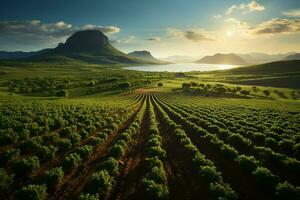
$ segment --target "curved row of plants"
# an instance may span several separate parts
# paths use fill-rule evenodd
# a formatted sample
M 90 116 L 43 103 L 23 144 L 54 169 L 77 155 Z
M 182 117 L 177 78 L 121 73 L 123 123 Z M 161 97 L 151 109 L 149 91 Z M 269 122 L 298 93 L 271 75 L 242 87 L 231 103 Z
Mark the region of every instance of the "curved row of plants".
M 138 133 L 146 108 L 146 99 L 141 108 L 137 114 L 134 120 L 126 130 L 121 134 L 119 138 L 110 150 L 109 156 L 101 165 L 97 171 L 93 173 L 90 179 L 90 183 L 85 187 L 84 191 L 80 194 L 79 199 L 82 200 L 87 199 L 85 200 L 96 199 L 107 199 L 110 195 L 116 185 L 116 182 L 118 179 L 120 171 L 124 164 L 121 160 L 125 155 L 128 151 L 131 146 L 132 141 L 134 135 Z
M 8 195 L 8 192 L 13 191 L 21 186 L 17 183 L 21 180 L 27 180 L 26 183 L 31 174 L 36 174 L 36 172 L 46 164 L 47 168 L 43 168 L 40 172 L 41 177 L 37 176 L 32 177 L 32 183 L 46 183 L 48 188 L 52 188 L 58 184 L 63 180 L 65 175 L 70 173 L 76 169 L 81 164 L 83 160 L 87 160 L 93 153 L 96 148 L 105 140 L 110 133 L 120 125 L 122 121 L 126 120 L 132 111 L 132 108 L 136 107 L 137 102 L 133 102 L 129 108 L 121 107 L 122 108 L 114 107 L 110 108 L 115 112 L 111 114 L 102 112 L 88 114 L 90 110 L 86 110 L 82 112 L 87 116 L 95 114 L 95 119 L 98 119 L 102 123 L 94 122 L 95 126 L 90 123 L 90 126 L 85 127 L 83 126 L 78 129 L 72 129 L 68 127 L 60 130 L 59 135 L 52 135 L 39 136 L 29 139 L 29 141 L 21 142 L 22 146 L 26 146 L 30 154 L 18 156 L 20 150 L 16 149 L 5 151 L 4 155 L 12 155 L 11 152 L 15 152 L 11 158 L 7 160 L 7 169 L 1 169 L 0 175 L 5 178 L 1 180 L 1 194 Z M 47 160 L 42 160 L 34 154 L 40 155 L 39 154 L 36 148 L 53 149 L 57 150 L 45 159 Z M 60 154 L 63 159 L 58 159 L 58 154 Z M 50 141 L 53 144 L 58 144 L 57 146 L 53 145 L 49 145 Z M 61 134 L 66 138 L 59 138 Z M 16 195 L 16 197 L 20 196 L 22 198 L 23 195 Z M 47 162 L 53 164 L 48 166 Z M 19 191 L 25 190 L 28 186 Z M 85 120 L 89 121 L 90 117 Z M 77 137 L 72 137 L 73 134 Z M 37 188 L 40 185 L 36 185 Z M 51 161 L 56 161 L 52 163 Z
M 227 144 L 221 139 L 214 134 L 212 134 L 208 131 L 190 121 L 194 116 L 176 107 L 176 104 L 174 105 L 167 104 L 160 99 L 159 97 L 159 101 L 162 106 L 177 119 L 194 134 L 203 142 L 210 144 L 213 149 L 214 147 L 217 151 L 224 156 L 230 161 L 236 162 L 244 171 L 254 177 L 257 182 L 258 186 L 264 189 L 273 195 L 278 197 L 284 199 L 288 196 L 296 197 L 297 199 L 300 187 L 296 187 L 285 181 L 284 182 L 280 181 L 280 177 L 274 175 L 271 171 L 264 167 L 262 167 L 261 163 L 256 158 L 252 156 L 248 156 L 241 154 L 233 147 Z
M 184 130 L 173 121 L 164 110 L 157 102 L 156 98 L 153 99 L 154 103 L 162 117 L 164 123 L 170 128 L 171 132 L 170 134 L 174 134 L 175 138 L 179 141 L 179 143 L 186 153 L 186 155 L 192 163 L 193 169 L 195 173 L 200 182 L 204 182 L 207 188 L 208 193 L 210 194 L 211 198 L 216 199 L 238 199 L 238 195 L 231 187 L 228 183 L 225 183 L 220 172 L 217 169 L 215 165 L 211 160 L 207 159 L 205 155 L 201 153 L 193 143 Z

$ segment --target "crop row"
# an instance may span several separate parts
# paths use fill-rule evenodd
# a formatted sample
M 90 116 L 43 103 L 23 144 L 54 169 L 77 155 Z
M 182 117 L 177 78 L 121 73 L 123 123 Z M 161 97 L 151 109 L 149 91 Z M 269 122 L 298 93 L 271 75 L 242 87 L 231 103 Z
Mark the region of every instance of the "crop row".
M 205 155 L 200 152 L 183 129 L 174 122 L 164 110 L 156 101 L 155 97 L 154 100 L 155 104 L 162 118 L 163 122 L 168 126 L 170 130 L 169 134 L 173 134 L 175 138 L 179 141 L 180 147 L 185 151 L 186 155 L 191 162 L 193 169 L 195 173 L 200 182 L 204 182 L 211 197 L 216 199 L 220 198 L 225 199 L 238 199 L 238 195 L 231 187 L 228 183 L 225 183 L 220 172 L 219 172 L 214 164 L 211 160 L 207 159 Z
M 248 156 L 241 154 L 233 147 L 227 144 L 221 139 L 225 139 L 220 137 L 216 137 L 219 135 L 214 133 L 212 130 L 203 128 L 190 121 L 196 117 L 176 107 L 176 105 L 172 105 L 171 106 L 169 102 L 168 105 L 160 99 L 160 103 L 168 112 L 188 129 L 193 135 L 197 140 L 202 141 L 202 144 L 210 144 L 210 148 L 215 149 L 216 154 L 221 154 L 227 158 L 228 162 L 232 161 L 238 164 L 246 173 L 251 174 L 254 178 L 256 180 L 257 184 L 270 191 L 271 195 L 274 195 L 275 191 L 278 196 L 282 196 L 286 189 L 287 190 L 294 195 L 296 195 L 296 191 L 300 189 L 293 186 L 287 182 L 280 182 L 280 178 L 272 173 L 266 168 L 262 167 L 260 162 L 256 160 L 253 156 Z M 200 120 L 205 119 L 204 115 Z

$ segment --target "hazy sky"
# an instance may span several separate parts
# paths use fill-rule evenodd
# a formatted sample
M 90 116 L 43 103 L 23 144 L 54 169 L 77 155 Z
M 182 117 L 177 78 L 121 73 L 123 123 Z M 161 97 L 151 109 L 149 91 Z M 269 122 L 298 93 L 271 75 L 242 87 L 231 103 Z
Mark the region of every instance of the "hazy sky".
M 136 50 L 149 50 L 156 56 L 160 57 L 174 55 L 186 55 L 199 56 L 221 52 L 225 53 L 230 52 L 259 52 L 276 53 L 294 51 L 300 51 L 300 0 L 259 0 L 255 1 L 249 0 L 240 1 L 236 0 L 116 0 L 12 0 L 1 0 L 0 15 L 0 50 L 36 50 L 48 47 L 55 47 L 58 42 L 62 42 L 73 32 L 84 29 L 100 29 L 108 35 L 113 45 L 125 52 Z

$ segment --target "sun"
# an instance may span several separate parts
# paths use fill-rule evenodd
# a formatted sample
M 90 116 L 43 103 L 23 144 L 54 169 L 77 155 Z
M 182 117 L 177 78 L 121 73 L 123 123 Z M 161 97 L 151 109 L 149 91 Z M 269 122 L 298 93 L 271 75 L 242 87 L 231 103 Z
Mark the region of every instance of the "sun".
M 233 32 L 232 31 L 228 31 L 227 30 L 226 35 L 229 37 L 233 36 Z

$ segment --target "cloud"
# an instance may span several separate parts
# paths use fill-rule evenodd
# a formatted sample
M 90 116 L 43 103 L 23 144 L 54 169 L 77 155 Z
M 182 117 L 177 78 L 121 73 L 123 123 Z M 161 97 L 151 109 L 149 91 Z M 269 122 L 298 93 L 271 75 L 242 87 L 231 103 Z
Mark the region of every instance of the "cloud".
M 300 32 L 300 19 L 289 19 L 279 18 L 275 18 L 268 21 L 264 22 L 260 24 L 255 27 L 249 29 L 250 33 L 256 35 L 276 34 L 280 34 L 284 33 L 286 34 L 291 33 L 295 33 Z
M 238 7 L 239 6 L 233 5 L 231 7 L 227 9 L 226 14 L 228 15 L 232 13 L 233 13 L 234 10 L 238 8 Z
M 246 14 L 250 12 L 258 11 L 262 11 L 265 10 L 265 7 L 257 2 L 255 1 L 251 1 L 250 3 L 246 4 L 243 3 L 239 5 L 233 5 L 227 9 L 228 10 L 224 13 L 227 15 L 228 15 L 232 14 L 235 10 L 237 10 L 243 11 L 242 14 Z
M 234 26 L 232 27 L 235 32 L 238 32 L 236 31 L 247 33 L 245 34 L 255 36 L 266 35 L 287 34 L 297 33 L 300 32 L 300 19 L 296 19 L 276 18 L 272 19 L 253 26 L 250 26 L 247 22 L 238 20 L 239 19 L 233 18 L 229 18 L 223 21 L 230 23 Z
M 161 38 L 159 37 L 149 37 L 151 38 L 147 38 L 146 40 L 151 41 L 156 41 L 156 42 L 161 40 Z
M 129 37 L 121 39 L 110 39 L 110 42 L 113 44 L 128 44 L 133 42 L 136 38 L 135 36 L 129 36 Z
M 208 41 L 213 41 L 215 40 L 209 37 L 204 33 L 199 31 L 189 30 L 170 29 L 169 30 L 168 28 L 168 32 L 169 36 L 177 38 L 184 38 L 191 41 L 195 42 Z
M 298 9 L 296 9 L 282 12 L 283 15 L 290 17 L 300 17 L 300 8 Z
M 19 45 L 20 46 L 24 45 L 31 46 L 35 45 L 42 46 L 51 45 L 53 46 L 60 42 L 64 41 L 66 38 L 75 32 L 80 30 L 91 29 L 97 29 L 102 31 L 107 34 L 111 34 L 120 32 L 120 28 L 115 26 L 98 26 L 89 24 L 82 27 L 77 26 L 61 21 L 54 23 L 44 23 L 39 20 L 27 20 L 23 21 L 0 21 L 0 44 L 5 44 L 6 47 Z
M 112 34 L 120 32 L 120 28 L 115 26 L 100 26 L 89 24 L 87 25 L 86 25 L 82 28 L 86 30 L 92 29 L 95 30 L 99 30 L 103 32 L 104 33 L 108 34 Z
M 251 1 L 250 3 L 245 6 L 249 9 L 250 12 L 255 11 L 261 11 L 265 10 L 265 7 L 264 6 L 260 4 L 255 1 Z
M 214 19 L 218 19 L 222 18 L 222 15 L 217 15 L 213 16 Z

